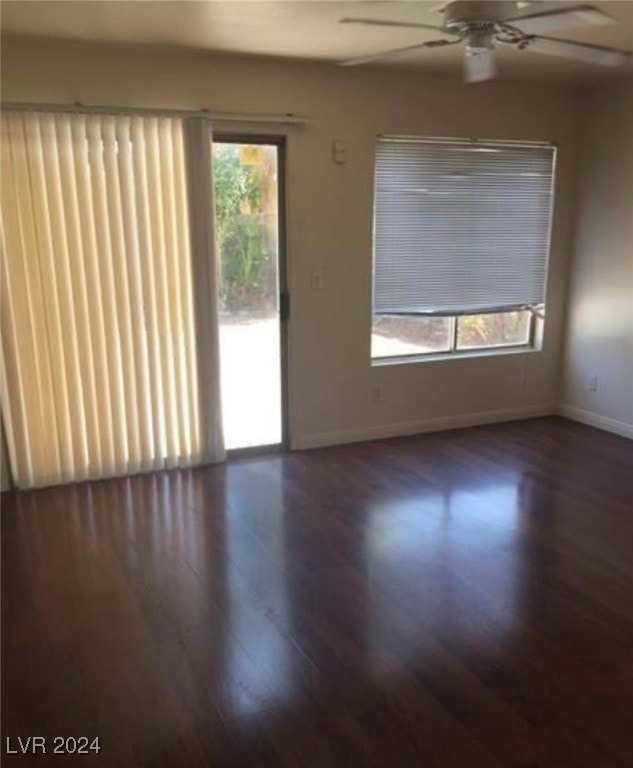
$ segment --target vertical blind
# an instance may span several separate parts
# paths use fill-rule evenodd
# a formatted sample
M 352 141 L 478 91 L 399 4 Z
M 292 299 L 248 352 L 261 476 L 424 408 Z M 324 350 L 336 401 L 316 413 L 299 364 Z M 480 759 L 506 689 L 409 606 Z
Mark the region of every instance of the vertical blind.
M 166 117 L 122 116 L 8 112 L 2 116 L 2 407 L 13 474 L 18 487 L 29 487 L 193 464 L 208 458 L 201 401 L 217 388 L 217 383 L 200 379 L 197 346 L 198 327 L 210 323 L 214 297 L 209 295 L 203 319 L 197 312 L 193 287 L 196 277 L 191 242 L 183 120 Z
M 374 314 L 420 314 L 453 315 L 537 306 L 544 304 L 549 251 L 555 150 L 552 146 L 473 142 L 382 139 L 377 143 L 375 175 L 374 259 Z

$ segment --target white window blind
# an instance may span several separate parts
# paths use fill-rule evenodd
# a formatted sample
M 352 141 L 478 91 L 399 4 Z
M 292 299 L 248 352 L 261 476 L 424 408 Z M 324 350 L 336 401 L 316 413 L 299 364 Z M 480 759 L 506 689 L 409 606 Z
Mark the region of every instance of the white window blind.
M 18 487 L 29 487 L 192 464 L 221 457 L 218 382 L 201 373 L 199 345 L 214 320 L 214 293 L 202 285 L 190 239 L 190 215 L 183 120 L 173 118 L 29 113 L 7 113 L 2 115 L 2 410 L 14 478 Z M 211 445 L 209 433 L 219 435 L 217 446 Z M 215 424 L 208 425 L 208 412 L 216 413 Z M 207 344 L 203 354 L 210 357 L 214 349 Z
M 545 299 L 550 233 L 555 149 L 551 146 L 475 142 L 380 139 L 377 144 L 375 178 L 374 263 L 374 314 L 410 314 L 451 315 L 508 310 L 542 305 Z

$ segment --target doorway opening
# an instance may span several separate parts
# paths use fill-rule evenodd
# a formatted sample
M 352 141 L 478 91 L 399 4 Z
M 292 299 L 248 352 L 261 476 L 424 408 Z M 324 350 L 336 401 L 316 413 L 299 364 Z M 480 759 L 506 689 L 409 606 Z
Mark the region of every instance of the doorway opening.
M 219 260 L 218 282 L 221 382 L 224 434 L 227 451 L 280 447 L 285 444 L 285 339 L 283 310 L 286 296 L 283 245 L 283 142 L 269 138 L 215 136 L 213 142 L 213 166 L 216 236 Z

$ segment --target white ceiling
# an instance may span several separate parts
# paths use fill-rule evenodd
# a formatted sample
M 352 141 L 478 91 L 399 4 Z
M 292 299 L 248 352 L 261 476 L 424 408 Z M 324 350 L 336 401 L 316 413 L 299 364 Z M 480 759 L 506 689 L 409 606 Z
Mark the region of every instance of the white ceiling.
M 366 55 L 414 44 L 443 36 L 427 30 L 384 28 L 338 24 L 339 19 L 348 16 L 419 22 L 440 25 L 443 19 L 437 0 L 370 1 L 237 0 L 227 1 L 151 0 L 5 0 L 2 5 L 2 34 L 41 36 L 82 40 L 171 45 L 212 51 L 336 62 L 351 57 Z M 538 77 L 584 81 L 620 74 L 612 69 L 587 65 L 531 52 L 519 52 L 507 45 L 498 49 L 501 76 Z M 575 28 L 551 34 L 571 40 L 633 51 L 633 0 L 597 0 L 590 4 L 608 13 L 616 22 L 609 26 Z M 462 55 L 461 46 L 452 46 L 446 49 L 425 50 L 398 56 L 370 66 L 395 67 L 459 73 Z M 520 12 L 524 14 L 575 4 L 569 1 L 534 4 Z

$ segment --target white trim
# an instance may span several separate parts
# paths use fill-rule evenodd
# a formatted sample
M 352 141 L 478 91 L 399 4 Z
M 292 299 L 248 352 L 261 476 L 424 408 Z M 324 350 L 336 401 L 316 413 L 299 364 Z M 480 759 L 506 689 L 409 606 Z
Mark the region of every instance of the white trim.
M 436 353 L 425 353 L 391 356 L 393 357 L 373 357 L 370 364 L 372 368 L 377 368 L 393 366 L 421 364 L 444 361 L 484 358 L 500 357 L 508 355 L 541 353 L 541 347 L 534 344 L 522 344 L 451 351 Z M 534 334 L 540 329 L 535 327 Z M 539 318 L 535 318 L 533 322 L 537 322 Z
M 181 117 L 182 118 L 196 117 L 213 121 L 228 122 L 270 123 L 303 125 L 309 122 L 309 118 L 292 113 L 276 114 L 237 113 L 216 111 L 204 108 L 199 110 L 186 110 L 180 109 L 85 105 L 78 102 L 74 104 L 62 104 L 7 102 L 2 102 L 1 111 L 30 111 L 80 114 L 137 115 Z
M 575 421 L 591 426 L 631 439 L 633 439 L 633 425 L 619 420 L 597 414 L 593 412 L 572 406 L 568 405 L 560 405 L 558 411 L 560 415 Z
M 365 427 L 343 429 L 330 432 L 309 434 L 297 437 L 292 443 L 292 449 L 302 450 L 339 444 L 359 442 L 429 432 L 448 430 L 485 424 L 526 419 L 557 414 L 556 404 L 539 404 L 534 405 L 438 417 L 416 421 L 398 422 Z

